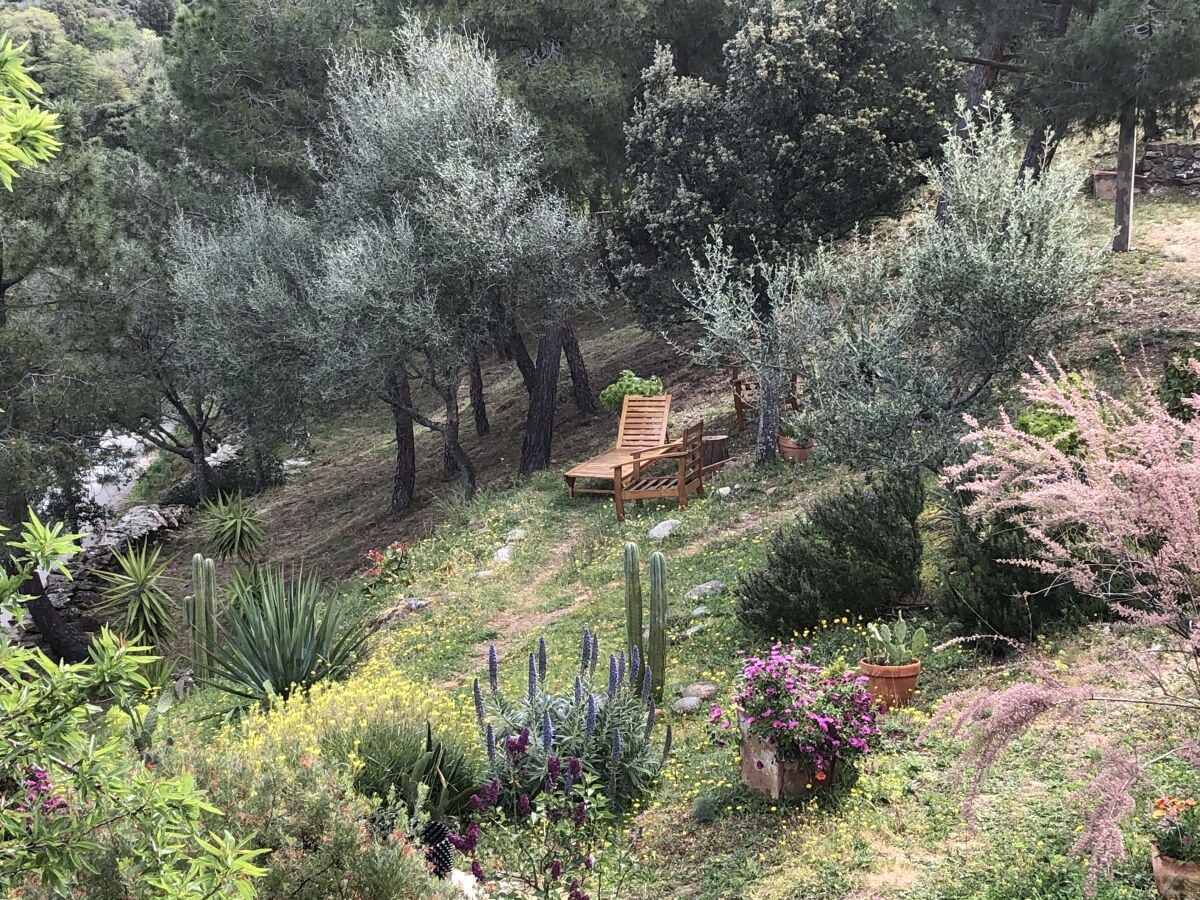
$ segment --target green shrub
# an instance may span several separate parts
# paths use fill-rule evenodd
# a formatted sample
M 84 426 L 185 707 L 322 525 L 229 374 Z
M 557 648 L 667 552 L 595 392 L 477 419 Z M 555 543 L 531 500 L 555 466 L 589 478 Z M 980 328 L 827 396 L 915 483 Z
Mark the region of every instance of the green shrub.
M 261 569 L 235 579 L 231 597 L 225 608 L 223 633 L 211 656 L 212 683 L 237 698 L 236 707 L 268 702 L 272 697 L 287 698 L 294 690 L 306 688 L 322 680 L 341 677 L 348 671 L 368 633 L 363 625 L 343 622 L 337 596 L 325 594 L 317 577 L 303 572 L 288 574 L 276 569 Z
M 1036 407 L 1020 414 L 1014 422 L 1015 427 L 1028 434 L 1051 442 L 1064 453 L 1071 455 L 1078 453 L 1082 445 L 1076 424 L 1071 418 L 1041 407 Z
M 618 413 L 622 410 L 624 397 L 628 394 L 646 396 L 654 396 L 663 393 L 663 384 L 660 378 L 656 376 L 644 378 L 637 376 L 630 370 L 624 370 L 617 380 L 601 391 L 600 396 L 601 403 L 611 412 Z
M 176 467 L 177 456 L 161 453 L 159 459 L 139 481 L 134 495 L 141 499 L 156 500 L 164 505 L 182 505 L 192 508 L 201 506 L 205 498 L 201 498 L 189 465 L 185 471 L 178 471 Z M 240 453 L 235 459 L 211 467 L 209 490 L 218 494 L 241 493 L 245 496 L 252 496 L 269 486 L 283 483 L 282 463 L 275 457 L 267 459 L 262 469 L 258 469 Z
M 1200 377 L 1191 370 L 1189 363 L 1194 360 L 1200 360 L 1200 347 L 1195 347 L 1171 355 L 1164 367 L 1158 390 L 1159 397 L 1172 416 L 1185 421 L 1191 421 L 1196 411 L 1183 400 L 1200 393 Z
M 822 620 L 850 614 L 876 619 L 891 603 L 918 592 L 922 543 L 916 522 L 924 505 L 924 488 L 916 476 L 878 475 L 849 483 L 836 493 L 816 501 L 803 521 L 779 530 L 772 537 L 764 566 L 741 577 L 736 609 L 739 620 L 748 627 L 766 635 L 783 635 L 812 626 Z
M 159 562 L 161 548 L 149 549 L 147 545 L 142 544 L 114 554 L 119 570 L 115 572 L 102 571 L 98 573 L 103 582 L 101 612 L 119 615 L 123 620 L 121 632 L 128 637 L 141 637 L 157 649 L 170 638 L 174 630 L 175 617 L 173 600 L 163 586 L 167 562 Z
M 162 765 L 192 772 L 198 783 L 205 785 L 214 803 L 220 803 L 227 822 L 254 835 L 254 847 L 269 851 L 257 860 L 267 873 L 259 880 L 259 897 L 304 900 L 351 897 L 361 900 L 420 900 L 454 896 L 428 875 L 424 855 L 402 831 L 381 835 L 372 825 L 378 804 L 354 792 L 352 770 L 340 760 L 326 759 L 318 752 L 295 757 L 267 744 L 261 747 L 217 741 L 212 747 L 195 734 L 184 736 L 164 758 Z
M 950 498 L 934 519 L 941 551 L 936 557 L 934 582 L 930 592 L 937 608 L 967 633 L 994 633 L 1024 641 L 1031 641 L 1048 625 L 1056 621 L 1097 613 L 1099 606 L 1081 598 L 1070 583 L 1059 584 L 1048 591 L 1050 577 L 1032 568 L 1005 563 L 998 560 L 1027 558 L 1031 555 L 1028 540 L 1020 529 L 1010 525 L 974 526 L 957 502 Z
M 424 812 L 437 820 L 462 816 L 470 811 L 470 795 L 480 782 L 481 771 L 468 747 L 446 735 L 434 736 L 431 726 L 395 716 L 364 720 L 327 736 L 323 742 L 325 750 L 337 759 L 347 760 L 353 755 L 360 765 L 354 776 L 354 788 L 359 794 L 402 805 L 407 816 L 417 814 L 422 784 L 429 788 L 420 804 Z
M 248 564 L 261 548 L 265 537 L 263 519 L 249 507 L 240 493 L 220 494 L 217 500 L 208 502 L 203 505 L 206 533 L 206 547 L 219 559 L 224 560 L 235 557 Z

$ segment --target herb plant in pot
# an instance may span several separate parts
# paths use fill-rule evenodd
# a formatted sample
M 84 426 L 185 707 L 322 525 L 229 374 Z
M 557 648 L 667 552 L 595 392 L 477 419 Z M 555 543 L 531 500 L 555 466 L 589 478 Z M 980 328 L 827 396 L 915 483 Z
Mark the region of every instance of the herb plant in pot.
M 868 636 L 867 656 L 860 660 L 858 671 L 867 678 L 867 689 L 883 710 L 907 706 L 911 703 L 921 666 L 921 656 L 930 648 L 924 627 L 918 627 L 910 633 L 906 622 L 901 615 L 893 626 L 883 623 L 872 623 L 867 626 Z
M 785 419 L 780 425 L 777 441 L 779 455 L 790 462 L 801 462 L 806 461 L 810 458 L 813 447 L 813 441 L 807 437 L 802 437 L 796 423 L 790 419 Z
M 1159 894 L 1168 900 L 1200 897 L 1200 809 L 1195 798 L 1158 797 L 1153 803 L 1152 814 L 1156 827 L 1155 842 L 1151 845 L 1153 875 Z
M 852 673 L 831 675 L 807 661 L 807 649 L 778 643 L 765 655 L 745 658 L 740 688 L 733 698 L 740 739 L 742 781 L 749 787 L 774 799 L 802 798 L 826 788 L 850 775 L 858 758 L 869 752 L 878 734 L 873 703 L 859 676 Z M 714 706 L 709 721 L 720 739 L 734 728 L 720 707 Z

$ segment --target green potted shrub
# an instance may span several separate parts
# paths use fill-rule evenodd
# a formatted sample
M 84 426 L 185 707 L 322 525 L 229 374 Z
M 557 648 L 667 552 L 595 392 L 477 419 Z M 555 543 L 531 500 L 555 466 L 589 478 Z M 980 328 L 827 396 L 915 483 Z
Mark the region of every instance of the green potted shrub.
M 638 376 L 632 371 L 627 369 L 622 371 L 617 380 L 602 390 L 599 396 L 601 402 L 610 412 L 617 414 L 621 413 L 625 395 L 656 396 L 663 394 L 663 384 L 661 378 L 654 376 L 643 378 Z
M 921 656 L 930 648 L 924 627 L 917 627 L 910 635 L 907 624 L 901 615 L 893 626 L 883 623 L 872 623 L 867 626 L 868 636 L 867 656 L 860 660 L 858 672 L 867 677 L 867 690 L 884 710 L 910 705 L 921 668 Z
M 806 461 L 811 457 L 813 442 L 811 438 L 802 436 L 795 421 L 789 418 L 781 421 L 777 439 L 778 450 L 781 457 L 790 462 L 801 462 Z
M 1153 876 L 1160 895 L 1169 900 L 1200 897 L 1200 809 L 1195 798 L 1164 796 L 1153 800 L 1152 815 L 1156 828 L 1155 840 L 1151 847 Z

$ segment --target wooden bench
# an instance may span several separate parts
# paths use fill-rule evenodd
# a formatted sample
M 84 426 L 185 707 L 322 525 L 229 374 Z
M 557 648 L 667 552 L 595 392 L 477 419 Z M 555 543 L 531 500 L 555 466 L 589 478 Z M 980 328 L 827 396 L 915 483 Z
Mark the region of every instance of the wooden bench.
M 758 381 L 743 377 L 738 366 L 731 367 L 730 378 L 733 393 L 736 427 L 739 432 L 747 429 L 749 417 L 758 413 Z M 799 375 L 793 373 L 789 378 L 789 391 L 781 401 L 788 410 L 799 411 L 800 407 L 798 399 L 799 389 Z
M 690 493 L 704 494 L 703 477 L 703 421 L 687 428 L 681 440 L 666 446 L 634 452 L 633 470 L 626 479 L 621 477 L 621 470 L 614 471 L 614 497 L 617 521 L 624 521 L 624 503 L 633 500 L 640 506 L 646 499 L 676 499 L 681 508 L 686 507 Z M 662 468 L 668 462 L 673 463 L 672 471 L 661 474 L 650 474 L 645 470 L 656 467 Z
M 585 493 L 609 495 L 614 493 L 616 481 L 627 479 L 634 469 L 634 453 L 670 446 L 667 439 L 667 423 L 670 411 L 671 395 L 642 396 L 629 394 L 625 396 L 619 424 L 616 447 L 596 456 L 567 471 L 564 476 L 570 497 Z M 579 479 L 604 483 L 596 486 L 576 484 Z

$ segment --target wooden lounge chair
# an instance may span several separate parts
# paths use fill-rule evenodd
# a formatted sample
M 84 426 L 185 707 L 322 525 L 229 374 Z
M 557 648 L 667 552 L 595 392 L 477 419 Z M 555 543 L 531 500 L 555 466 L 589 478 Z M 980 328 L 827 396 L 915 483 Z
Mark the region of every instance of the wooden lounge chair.
M 680 507 L 686 507 L 689 494 L 696 493 L 703 497 L 703 421 L 688 427 L 680 441 L 661 447 L 635 452 L 632 472 L 626 480 L 621 478 L 619 471 L 614 472 L 614 496 L 617 520 L 624 521 L 624 503 L 635 500 L 640 507 L 646 499 L 677 499 Z M 657 468 L 661 474 L 648 474 L 647 469 Z M 674 463 L 668 469 L 667 462 Z
M 613 494 L 615 478 L 628 477 L 633 468 L 633 454 L 638 451 L 667 446 L 667 423 L 670 410 L 671 394 L 653 396 L 625 395 L 618 431 L 616 447 L 573 468 L 564 474 L 570 497 L 580 493 Z M 576 486 L 576 479 L 593 480 L 606 483 L 602 486 Z
M 758 381 L 743 377 L 739 368 L 735 366 L 731 368 L 730 380 L 733 392 L 736 427 L 739 432 L 747 429 L 749 417 L 757 414 L 758 404 Z M 789 391 L 783 399 L 784 406 L 790 411 L 799 411 L 799 375 L 792 373 L 789 377 Z

